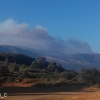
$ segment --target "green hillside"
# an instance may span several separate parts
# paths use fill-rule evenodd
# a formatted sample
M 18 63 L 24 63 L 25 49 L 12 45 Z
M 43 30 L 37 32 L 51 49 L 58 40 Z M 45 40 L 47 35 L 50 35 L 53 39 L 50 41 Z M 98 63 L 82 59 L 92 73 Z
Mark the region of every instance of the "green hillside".
M 25 55 L 20 54 L 4 53 L 0 53 L 0 85 L 4 84 L 5 83 L 14 83 L 15 85 L 15 82 L 34 83 L 44 85 L 49 85 L 66 84 L 79 84 L 92 85 L 97 84 L 99 87 L 100 81 L 100 71 L 94 68 L 90 69 L 87 68 L 83 69 L 82 68 L 80 72 L 77 72 L 73 70 L 65 70 L 62 66 L 62 65 L 55 63 L 57 62 L 53 62 L 45 61 L 47 60 L 43 57 L 38 57 L 37 59 L 29 57 Z

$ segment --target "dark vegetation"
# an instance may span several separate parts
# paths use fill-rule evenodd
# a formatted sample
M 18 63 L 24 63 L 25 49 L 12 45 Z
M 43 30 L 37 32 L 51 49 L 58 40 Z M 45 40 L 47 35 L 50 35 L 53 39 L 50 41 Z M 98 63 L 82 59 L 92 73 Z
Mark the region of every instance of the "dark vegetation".
M 55 62 L 49 62 L 43 57 L 38 57 L 37 59 L 29 57 L 25 55 L 20 54 L 4 53 L 0 53 L 0 84 L 2 84 L 6 82 L 22 82 L 24 80 L 25 83 L 29 83 L 36 82 L 37 79 L 37 85 L 39 84 L 48 86 L 51 85 L 56 85 L 61 86 L 59 85 L 73 84 L 77 84 L 92 85 L 96 85 L 96 83 L 99 87 L 100 81 L 100 71 L 98 69 L 92 68 L 91 69 L 85 68 L 80 70 L 80 72 L 77 72 L 73 70 L 67 70 L 62 67 L 62 65 L 58 64 Z

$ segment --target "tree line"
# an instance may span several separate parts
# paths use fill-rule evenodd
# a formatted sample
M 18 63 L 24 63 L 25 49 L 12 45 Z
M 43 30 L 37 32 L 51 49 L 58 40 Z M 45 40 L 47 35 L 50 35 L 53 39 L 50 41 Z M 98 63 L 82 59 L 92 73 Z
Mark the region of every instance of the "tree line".
M 52 62 L 46 61 L 46 58 L 42 57 L 38 57 L 37 59 L 29 57 L 25 55 L 19 54 L 1 53 L 0 54 L 0 84 L 3 84 L 5 82 L 15 82 L 15 81 L 19 82 L 23 81 L 28 82 L 32 82 L 36 81 L 36 80 L 42 84 L 49 84 L 47 85 L 59 83 L 76 84 L 80 84 L 95 85 L 95 84 L 99 85 L 100 83 L 100 71 L 98 69 L 92 68 L 91 69 L 85 68 L 80 70 L 80 72 L 77 72 L 73 70 L 66 70 L 66 69 L 62 67 L 62 65 L 55 63 L 57 62 Z

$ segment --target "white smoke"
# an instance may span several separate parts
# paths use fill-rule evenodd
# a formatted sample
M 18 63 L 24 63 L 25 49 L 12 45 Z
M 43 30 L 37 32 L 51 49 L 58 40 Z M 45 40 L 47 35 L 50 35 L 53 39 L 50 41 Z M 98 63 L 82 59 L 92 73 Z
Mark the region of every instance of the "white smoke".
M 39 49 L 41 49 L 53 51 L 57 51 L 65 54 L 80 53 L 90 53 L 92 52 L 91 48 L 89 44 L 80 40 L 74 39 L 70 39 L 65 41 L 61 39 L 56 39 L 48 34 L 48 30 L 42 26 L 38 25 L 36 25 L 34 29 L 30 30 L 29 27 L 29 25 L 25 23 L 20 23 L 20 24 L 15 21 L 14 20 L 10 18 L 5 21 L 0 23 L 0 44 L 5 45 L 20 46 L 32 48 Z

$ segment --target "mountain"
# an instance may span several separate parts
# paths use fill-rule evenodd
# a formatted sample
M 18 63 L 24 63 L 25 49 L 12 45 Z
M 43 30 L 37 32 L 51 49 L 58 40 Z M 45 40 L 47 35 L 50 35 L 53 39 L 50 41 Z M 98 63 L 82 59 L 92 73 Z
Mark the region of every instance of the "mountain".
M 64 57 L 65 58 L 61 59 L 63 57 L 60 58 L 59 59 L 46 56 L 47 59 L 53 61 L 57 61 L 55 62 L 60 63 L 67 69 L 69 69 L 78 70 L 78 71 L 83 68 L 94 68 L 94 67 L 98 69 L 100 69 L 100 54 L 71 54 L 73 55 L 68 55 L 64 56 Z
M 33 57 L 34 57 L 34 58 L 39 56 L 40 54 L 33 50 L 33 51 L 28 50 L 27 48 L 21 47 L 12 46 L 4 45 L 0 45 L 0 52 L 9 53 L 22 54 L 29 55 L 27 56 Z
M 39 56 L 43 56 L 49 61 L 53 61 L 58 63 L 62 65 L 64 68 L 69 69 L 76 70 L 78 71 L 82 68 L 91 68 L 96 67 L 94 68 L 100 69 L 100 54 L 94 54 L 96 53 L 90 54 L 78 54 L 66 55 L 56 51 L 52 51 L 39 49 L 35 49 L 22 47 L 11 46 L 5 45 L 0 45 L 0 52 L 11 53 L 24 54 L 34 58 L 37 58 Z

